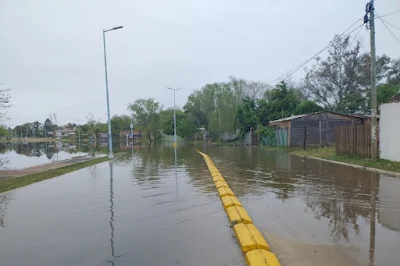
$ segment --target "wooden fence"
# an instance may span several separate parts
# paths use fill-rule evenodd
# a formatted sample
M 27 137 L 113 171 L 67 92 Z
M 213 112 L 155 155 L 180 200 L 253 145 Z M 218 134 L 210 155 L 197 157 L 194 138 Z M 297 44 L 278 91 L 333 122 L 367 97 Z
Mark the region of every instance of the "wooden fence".
M 364 125 L 350 126 L 339 126 L 335 128 L 335 137 L 336 153 L 343 155 L 357 156 L 365 158 L 371 158 L 371 127 L 368 123 Z

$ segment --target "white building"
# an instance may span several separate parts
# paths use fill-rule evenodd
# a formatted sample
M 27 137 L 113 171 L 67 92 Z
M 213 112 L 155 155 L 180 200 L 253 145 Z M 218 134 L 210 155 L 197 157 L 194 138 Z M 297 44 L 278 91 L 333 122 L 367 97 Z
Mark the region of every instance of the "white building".
M 379 134 L 380 158 L 389 160 L 394 161 L 400 161 L 400 125 L 399 121 L 400 111 L 400 102 L 391 102 L 393 103 L 382 104 L 380 108 Z

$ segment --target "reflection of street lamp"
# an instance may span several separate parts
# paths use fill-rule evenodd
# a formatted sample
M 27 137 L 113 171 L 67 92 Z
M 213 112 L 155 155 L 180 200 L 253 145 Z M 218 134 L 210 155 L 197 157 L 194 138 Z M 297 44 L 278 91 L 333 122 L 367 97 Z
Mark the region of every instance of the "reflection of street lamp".
M 78 141 L 79 139 L 78 146 L 79 144 L 79 149 L 80 151 L 81 138 L 80 133 L 80 129 L 79 120 L 78 119 L 76 120 L 78 124 L 77 123 L 78 131 Z
M 105 33 L 109 31 L 116 30 L 123 28 L 123 26 L 119 26 L 107 30 L 103 30 L 103 35 L 104 55 L 105 72 L 106 92 L 107 104 L 108 124 L 108 132 L 109 152 L 109 158 L 112 159 L 114 158 L 112 148 L 112 144 L 111 125 L 110 113 L 109 98 L 108 81 L 107 68 L 106 49 L 106 44 Z
M 114 197 L 113 178 L 113 164 L 110 160 L 109 167 L 110 165 L 110 209 L 109 207 L 110 213 L 110 223 L 111 235 L 110 240 L 111 250 L 112 260 L 121 256 L 115 256 L 114 241 L 114 223 L 113 225 L 114 219 Z M 112 263 L 110 264 L 114 265 L 114 261 L 107 261 L 107 263 Z
M 174 93 L 174 146 L 176 149 L 177 143 L 176 128 L 176 110 L 175 99 L 175 95 L 177 90 L 181 90 L 181 88 L 177 89 L 174 89 L 167 87 L 167 89 L 172 90 Z

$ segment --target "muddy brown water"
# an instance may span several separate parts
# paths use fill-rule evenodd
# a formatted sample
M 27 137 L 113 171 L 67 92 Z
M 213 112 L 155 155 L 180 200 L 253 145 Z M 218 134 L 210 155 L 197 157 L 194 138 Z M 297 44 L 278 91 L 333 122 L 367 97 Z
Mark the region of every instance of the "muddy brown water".
M 106 162 L 6 193 L 0 194 L 0 265 L 245 265 L 242 255 L 238 247 L 203 159 L 195 152 L 193 147 L 178 149 L 176 165 L 173 152 L 170 148 L 138 149 L 111 164 Z M 305 160 L 282 151 L 268 151 L 262 148 L 214 147 L 202 147 L 197 147 L 209 154 L 260 230 L 264 234 L 283 265 L 398 265 L 400 257 L 400 179 L 313 160 Z

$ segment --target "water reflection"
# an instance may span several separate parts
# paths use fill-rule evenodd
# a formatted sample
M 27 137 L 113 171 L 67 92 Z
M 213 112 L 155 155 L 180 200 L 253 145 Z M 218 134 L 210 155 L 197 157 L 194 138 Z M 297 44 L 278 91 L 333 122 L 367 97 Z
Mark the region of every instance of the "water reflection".
M 208 148 L 208 152 L 212 157 L 235 193 L 245 202 L 257 211 L 264 210 L 272 215 L 261 215 L 255 211 L 260 221 L 267 220 L 266 226 L 275 223 L 289 231 L 294 232 L 303 240 L 324 243 L 332 242 L 341 245 L 345 243 L 359 247 L 365 247 L 365 260 L 368 265 L 382 265 L 382 261 L 395 262 L 388 254 L 393 247 L 400 244 L 400 197 L 398 193 L 400 189 L 400 179 L 387 177 L 361 170 L 334 164 L 292 156 L 284 152 L 272 152 L 257 148 L 234 148 L 212 149 Z M 380 252 L 377 259 L 376 240 L 379 235 L 389 236 L 379 245 L 388 247 L 386 253 Z M 321 232 L 317 235 L 312 230 L 322 230 L 325 223 L 328 229 L 329 238 L 323 238 Z M 382 227 L 376 228 L 377 221 L 392 230 L 396 230 L 397 237 L 387 235 L 388 230 Z M 270 198 L 271 193 L 275 194 L 275 201 Z M 298 223 L 308 225 L 301 229 Z M 282 209 L 286 210 L 292 214 L 284 213 Z M 370 239 L 364 242 L 365 235 Z M 383 182 L 385 190 L 380 189 Z M 271 216 L 275 220 L 270 222 Z M 319 221 L 318 225 L 313 221 Z M 274 230 L 276 227 L 268 227 Z M 310 220 L 310 210 L 312 215 Z
M 3 169 L 11 170 L 20 169 L 33 166 L 72 158 L 72 157 L 85 155 L 88 153 L 77 150 L 75 146 L 67 143 L 55 142 L 53 143 L 0 143 L 0 170 Z
M 212 180 L 202 157 L 190 147 L 168 148 L 131 147 L 125 156 L 110 163 L 105 163 L 15 191 L 16 197 L 0 193 L 0 229 L 4 235 L 0 240 L 0 255 L 5 265 L 27 265 L 20 253 L 35 259 L 31 265 L 71 265 L 74 257 L 76 265 L 176 265 L 178 261 L 182 265 L 244 265 L 241 254 L 229 228 Z M 283 250 L 283 256 L 293 255 L 296 259 L 310 257 L 310 261 L 320 254 L 314 247 L 328 247 L 343 248 L 354 261 L 359 259 L 361 263 L 326 264 L 331 265 L 398 265 L 398 247 L 400 243 L 400 179 L 375 174 L 342 166 L 291 156 L 284 152 L 272 152 L 256 148 L 206 147 L 208 152 L 261 231 L 269 237 L 270 232 L 296 242 L 312 244 L 311 252 L 298 255 L 286 244 L 271 242 L 276 251 Z M 61 238 L 49 240 L 42 235 L 58 234 Z M 6 242 L 7 237 L 15 239 L 12 243 Z M 317 265 L 326 265 L 318 262 L 308 262 Z M 12 221 L 14 226 L 8 226 L 8 221 Z M 30 225 L 26 225 L 25 220 L 30 220 Z
M 110 215 L 110 223 L 109 221 L 110 226 L 110 230 L 111 234 L 110 239 L 111 255 L 113 260 L 107 262 L 114 266 L 114 258 L 115 258 L 119 257 L 115 255 L 114 240 L 114 229 L 115 231 L 114 224 L 114 191 L 113 184 L 114 180 L 113 175 L 113 162 L 111 161 L 109 162 L 110 178 L 110 183 L 109 187 L 110 197 L 109 202 L 110 200 L 110 209 L 109 207 Z

